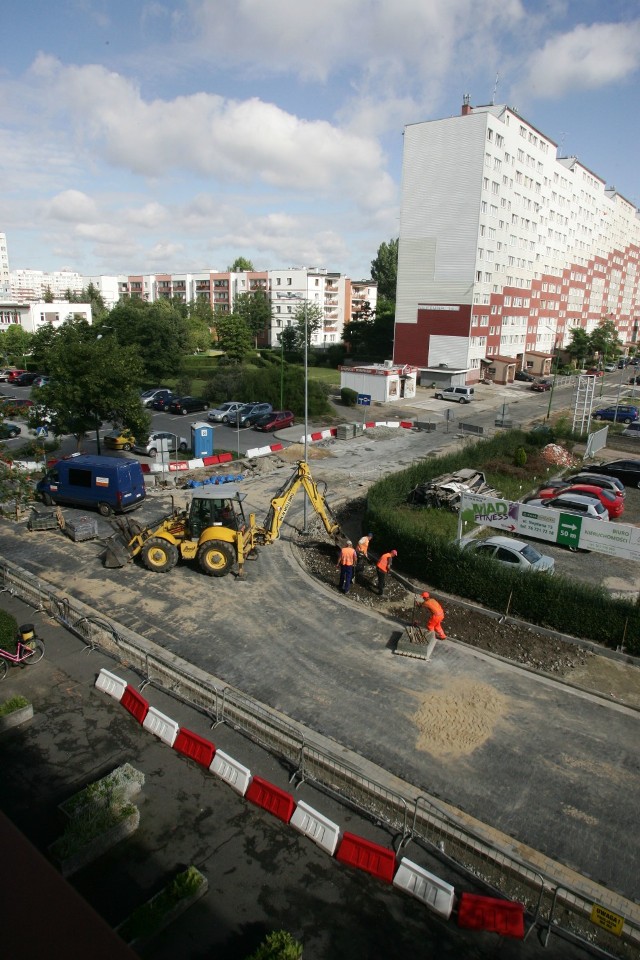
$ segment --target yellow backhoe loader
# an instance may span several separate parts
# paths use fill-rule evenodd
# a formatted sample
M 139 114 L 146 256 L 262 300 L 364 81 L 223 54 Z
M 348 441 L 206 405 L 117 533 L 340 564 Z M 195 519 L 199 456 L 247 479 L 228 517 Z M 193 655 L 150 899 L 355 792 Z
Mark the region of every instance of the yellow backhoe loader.
M 325 489 L 321 490 L 312 478 L 306 461 L 299 461 L 295 471 L 273 498 L 263 526 L 257 526 L 254 513 L 246 517 L 242 506 L 247 494 L 233 485 L 215 486 L 200 489 L 194 494 L 188 511 L 174 512 L 154 527 L 141 528 L 136 521 L 126 517 L 117 521 L 119 531 L 107 543 L 102 563 L 109 568 L 122 567 L 139 554 L 146 569 L 155 572 L 167 572 L 175 567 L 179 559 L 188 560 L 196 559 L 203 572 L 211 576 L 220 577 L 227 574 L 237 562 L 239 577 L 243 578 L 245 559 L 257 558 L 257 547 L 271 544 L 278 539 L 283 521 L 297 492 L 302 489 L 322 521 L 326 531 L 337 543 L 342 536 L 340 528 L 325 499 Z

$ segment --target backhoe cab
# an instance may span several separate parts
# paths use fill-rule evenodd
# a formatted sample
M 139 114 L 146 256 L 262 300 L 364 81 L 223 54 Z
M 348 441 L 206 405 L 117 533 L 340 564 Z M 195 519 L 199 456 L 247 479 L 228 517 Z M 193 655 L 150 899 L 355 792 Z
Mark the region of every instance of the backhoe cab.
M 228 574 L 236 562 L 239 578 L 244 577 L 244 560 L 257 558 L 257 546 L 272 544 L 279 536 L 283 521 L 298 490 L 303 489 L 330 536 L 337 541 L 341 534 L 340 528 L 325 500 L 325 493 L 312 478 L 307 463 L 299 460 L 296 470 L 273 498 L 264 525 L 256 525 L 254 513 L 246 517 L 242 506 L 247 494 L 230 485 L 200 489 L 192 498 L 188 512 L 175 512 L 153 527 L 142 528 L 133 520 L 126 518 L 117 521 L 119 532 L 108 542 L 103 558 L 104 566 L 113 568 L 121 567 L 139 554 L 145 567 L 152 572 L 167 572 L 175 567 L 179 559 L 188 560 L 196 559 L 202 571 L 211 576 L 220 577 Z

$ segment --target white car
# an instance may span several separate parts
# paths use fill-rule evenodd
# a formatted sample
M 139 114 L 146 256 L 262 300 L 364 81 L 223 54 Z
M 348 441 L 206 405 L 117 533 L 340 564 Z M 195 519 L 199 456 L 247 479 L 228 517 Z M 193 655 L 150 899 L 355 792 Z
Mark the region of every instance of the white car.
M 133 446 L 133 451 L 153 458 L 160 454 L 169 454 L 177 451 L 184 452 L 189 449 L 189 441 L 184 437 L 180 437 L 174 434 L 167 432 L 156 432 L 149 435 L 148 441 L 142 441 L 136 440 Z
M 503 536 L 493 536 L 483 540 L 472 540 L 464 544 L 464 549 L 472 551 L 479 556 L 485 556 L 521 571 L 545 572 L 550 574 L 554 573 L 555 561 L 552 557 L 542 554 L 527 542 Z
M 218 407 L 208 412 L 208 420 L 214 422 L 222 422 L 226 423 L 231 422 L 235 423 L 237 413 L 244 405 L 245 403 L 229 401 L 222 404 Z
M 591 519 L 608 520 L 608 512 L 600 501 L 575 493 L 566 492 L 549 499 L 534 498 L 527 500 L 525 506 L 546 508 L 560 510 L 567 513 L 582 515 Z

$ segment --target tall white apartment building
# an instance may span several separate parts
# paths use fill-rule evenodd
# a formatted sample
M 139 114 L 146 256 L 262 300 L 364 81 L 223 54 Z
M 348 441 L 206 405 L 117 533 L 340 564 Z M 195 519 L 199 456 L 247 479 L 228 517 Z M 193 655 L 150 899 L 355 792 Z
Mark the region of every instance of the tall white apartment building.
M 8 297 L 10 294 L 10 277 L 8 251 L 6 237 L 5 233 L 0 233 L 0 297 Z
M 82 293 L 83 286 L 83 278 L 79 273 L 69 270 L 54 271 L 50 272 L 31 269 L 18 269 L 10 271 L 10 278 L 11 296 L 23 302 L 28 301 L 41 301 L 49 290 L 57 301 L 63 299 L 69 290 L 74 294 Z
M 480 378 L 485 364 L 512 357 L 520 367 L 527 354 L 548 354 L 570 342 L 575 325 L 591 332 L 604 319 L 613 319 L 624 344 L 638 344 L 640 319 L 640 216 L 632 204 L 574 157 L 558 157 L 556 144 L 506 105 L 471 106 L 466 97 L 460 116 L 408 125 L 405 129 L 394 353 L 394 362 L 430 369 L 446 366 L 464 372 L 468 383 Z

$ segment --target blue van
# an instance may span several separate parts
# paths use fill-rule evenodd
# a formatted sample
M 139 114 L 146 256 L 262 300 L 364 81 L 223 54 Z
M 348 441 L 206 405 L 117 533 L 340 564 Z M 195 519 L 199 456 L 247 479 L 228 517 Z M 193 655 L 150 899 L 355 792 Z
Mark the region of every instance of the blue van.
M 97 509 L 102 516 L 109 516 L 113 513 L 123 513 L 134 509 L 141 505 L 146 495 L 143 473 L 139 462 L 132 459 L 77 454 L 65 459 L 57 461 L 37 484 L 36 490 L 45 504 L 59 503 L 76 507 Z

